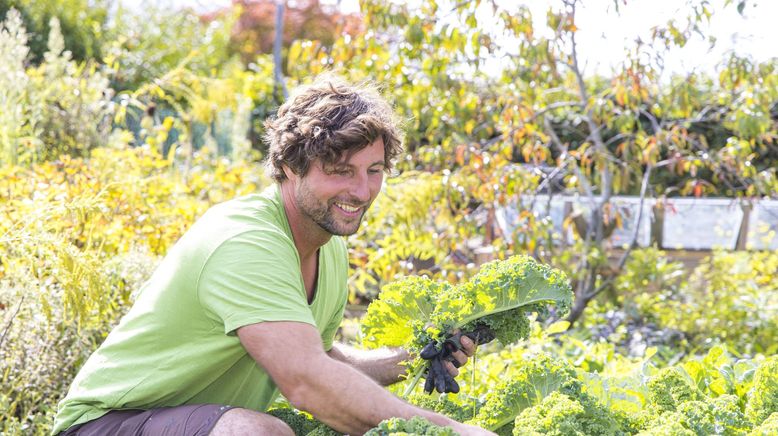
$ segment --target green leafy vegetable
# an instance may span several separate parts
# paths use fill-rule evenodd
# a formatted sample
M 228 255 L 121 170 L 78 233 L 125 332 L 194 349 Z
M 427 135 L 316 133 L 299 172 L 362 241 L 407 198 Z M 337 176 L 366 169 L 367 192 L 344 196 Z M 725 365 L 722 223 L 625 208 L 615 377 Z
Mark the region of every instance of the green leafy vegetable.
M 548 395 L 563 388 L 569 393 L 580 392 L 580 384 L 575 378 L 575 372 L 566 362 L 548 357 L 543 354 L 527 361 L 518 370 L 512 379 L 501 383 L 494 388 L 474 419 L 470 423 L 495 431 L 507 426 L 512 426 L 515 419 L 523 410 L 538 404 Z
M 638 434 L 638 436 L 697 436 L 697 434 L 682 425 L 682 414 L 675 412 L 669 412 L 661 415 L 654 425 Z
M 441 395 L 437 397 L 424 394 L 414 394 L 407 398 L 408 402 L 414 405 L 443 414 L 457 421 L 462 422 L 473 418 L 474 407 L 473 406 L 474 399 L 470 398 L 464 400 L 460 397 L 458 397 L 462 404 L 455 403 L 449 399 L 447 395 Z M 476 414 L 482 405 L 480 401 L 475 400 Z
M 457 436 L 456 432 L 449 428 L 437 426 L 431 423 L 425 419 L 420 417 L 414 417 L 410 419 L 393 418 L 382 421 L 378 426 L 368 431 L 364 436 L 374 436 L 395 435 L 400 436 L 404 435 L 433 436 Z
M 514 256 L 503 261 L 494 261 L 483 265 L 478 273 L 465 283 L 440 296 L 430 319 L 432 324 L 439 332 L 446 333 L 458 328 L 464 331 L 472 330 L 477 322 L 486 323 L 495 333 L 498 340 L 504 344 L 510 344 L 527 337 L 529 330 L 529 324 L 526 319 L 525 312 L 543 310 L 545 304 L 554 302 L 562 314 L 567 311 L 572 301 L 572 291 L 566 276 L 561 271 L 539 263 L 529 256 Z
M 588 401 L 588 397 L 578 398 L 572 397 L 561 392 L 553 392 L 542 400 L 538 405 L 526 409 L 516 418 L 513 433 L 515 435 L 544 435 L 567 436 L 612 435 L 621 434 L 618 424 L 608 410 L 594 401 Z
M 409 278 L 390 284 L 383 289 L 378 299 L 371 304 L 362 323 L 363 344 L 370 348 L 385 346 L 401 346 L 416 354 L 432 341 L 436 341 L 439 350 L 448 336 L 456 329 L 465 332 L 473 330 L 479 325 L 488 325 L 502 344 L 510 344 L 528 336 L 530 327 L 526 312 L 544 311 L 547 304 L 554 303 L 559 314 L 566 313 L 572 301 L 572 292 L 566 276 L 560 271 L 539 263 L 529 256 L 515 256 L 508 259 L 484 264 L 479 272 L 468 281 L 456 286 L 435 282 L 425 278 Z M 419 358 L 409 364 L 412 381 L 406 392 L 410 393 L 426 369 L 427 362 Z
M 278 408 L 269 410 L 267 413 L 285 422 L 292 430 L 296 436 L 340 436 L 341 434 L 306 413 L 297 410 L 291 407 L 280 407 Z
M 688 401 L 678 406 L 678 420 L 684 427 L 699 435 L 724 434 L 728 435 L 745 434 L 751 427 L 739 407 L 737 396 L 725 395 L 715 398 L 711 402 L 697 401 Z
M 774 412 L 758 427 L 754 428 L 749 434 L 749 436 L 773 436 L 778 434 L 778 412 Z
M 688 377 L 684 374 L 683 370 L 677 367 L 668 367 L 661 370 L 648 381 L 649 397 L 650 402 L 661 411 L 675 411 L 678 405 L 687 401 L 700 400 L 701 394 Z
M 384 346 L 408 346 L 414 337 L 419 337 L 420 346 L 413 350 L 417 351 L 426 343 L 425 326 L 434 309 L 437 296 L 450 292 L 450 284 L 436 282 L 424 277 L 411 276 L 389 284 L 382 288 L 379 298 L 371 303 L 362 322 L 363 335 L 362 340 L 363 344 L 369 348 L 378 348 Z
M 751 421 L 756 425 L 760 424 L 772 414 L 778 411 L 778 356 L 772 356 L 764 361 L 759 367 L 754 375 L 754 379 L 750 397 L 746 407 L 746 414 Z
M 319 423 L 315 428 L 304 436 L 341 436 L 341 433 L 336 431 L 322 423 Z

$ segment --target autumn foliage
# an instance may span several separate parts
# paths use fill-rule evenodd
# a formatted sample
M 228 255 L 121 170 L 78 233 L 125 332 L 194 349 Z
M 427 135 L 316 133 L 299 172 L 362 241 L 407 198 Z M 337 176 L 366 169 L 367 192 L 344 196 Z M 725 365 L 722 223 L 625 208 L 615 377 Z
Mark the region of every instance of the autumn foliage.
M 341 13 L 333 6 L 322 5 L 319 0 L 303 0 L 289 3 L 284 9 L 283 26 L 283 46 L 287 47 L 297 40 L 315 40 L 326 46 L 331 46 L 339 36 L 345 34 L 354 36 L 365 31 L 364 24 L 358 15 Z M 203 21 L 208 22 L 232 11 L 238 11 L 238 18 L 232 30 L 231 39 L 233 50 L 238 53 L 246 63 L 253 62 L 257 54 L 272 53 L 275 31 L 276 0 L 233 0 L 231 8 L 202 15 Z

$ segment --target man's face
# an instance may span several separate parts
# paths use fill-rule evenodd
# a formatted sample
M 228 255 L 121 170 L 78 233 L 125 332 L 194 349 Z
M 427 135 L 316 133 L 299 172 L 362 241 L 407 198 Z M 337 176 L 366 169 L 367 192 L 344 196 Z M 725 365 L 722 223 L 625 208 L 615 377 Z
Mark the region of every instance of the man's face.
M 310 219 L 330 234 L 344 236 L 354 234 L 358 229 L 364 214 L 378 194 L 382 185 L 384 169 L 384 141 L 380 138 L 371 144 L 330 167 L 323 167 L 320 161 L 313 161 L 307 173 L 304 177 L 294 177 L 296 206 L 300 214 Z

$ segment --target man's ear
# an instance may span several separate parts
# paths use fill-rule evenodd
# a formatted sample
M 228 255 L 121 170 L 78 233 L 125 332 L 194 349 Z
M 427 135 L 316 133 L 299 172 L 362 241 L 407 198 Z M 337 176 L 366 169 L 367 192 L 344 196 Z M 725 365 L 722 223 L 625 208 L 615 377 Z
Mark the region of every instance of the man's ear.
M 282 169 L 287 179 L 291 180 L 295 180 L 298 176 L 286 165 L 282 165 Z

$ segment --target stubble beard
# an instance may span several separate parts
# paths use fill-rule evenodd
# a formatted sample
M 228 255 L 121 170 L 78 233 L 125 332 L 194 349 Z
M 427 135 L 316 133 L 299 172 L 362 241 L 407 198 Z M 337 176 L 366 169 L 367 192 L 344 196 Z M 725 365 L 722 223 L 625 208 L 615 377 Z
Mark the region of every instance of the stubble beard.
M 329 200 L 324 204 L 313 196 L 311 192 L 303 185 L 296 192 L 295 197 L 299 211 L 310 219 L 326 232 L 332 235 L 339 236 L 350 236 L 357 232 L 366 211 L 370 205 L 363 206 L 363 210 L 360 216 L 354 219 L 355 224 L 339 224 L 335 218 L 332 209 L 336 200 L 334 199 Z M 357 204 L 360 202 L 346 201 L 344 203 Z

